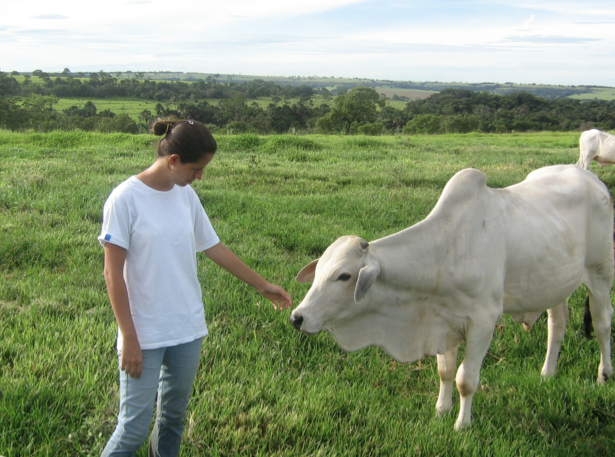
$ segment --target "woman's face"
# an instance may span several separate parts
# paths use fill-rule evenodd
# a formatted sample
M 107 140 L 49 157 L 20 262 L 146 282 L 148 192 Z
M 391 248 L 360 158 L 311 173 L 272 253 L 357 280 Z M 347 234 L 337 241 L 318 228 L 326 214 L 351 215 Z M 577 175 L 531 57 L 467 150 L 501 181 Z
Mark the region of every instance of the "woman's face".
M 174 183 L 182 187 L 192 183 L 196 179 L 201 179 L 203 174 L 204 169 L 214 157 L 214 154 L 207 154 L 197 162 L 193 163 L 182 163 L 179 157 L 175 161 L 172 169 L 174 173 Z

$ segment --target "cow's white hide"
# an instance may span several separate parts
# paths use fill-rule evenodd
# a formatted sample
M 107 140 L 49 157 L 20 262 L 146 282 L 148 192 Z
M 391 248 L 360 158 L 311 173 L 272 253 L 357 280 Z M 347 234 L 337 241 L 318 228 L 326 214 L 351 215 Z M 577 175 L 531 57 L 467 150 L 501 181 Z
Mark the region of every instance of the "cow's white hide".
M 549 336 L 547 356 L 542 372 L 546 376 L 554 374 L 568 314 L 566 299 L 582 284 L 587 285 L 594 327 L 601 352 L 598 382 L 613 375 L 610 351 L 611 316 L 610 290 L 613 280 L 613 209 L 609 191 L 593 174 L 574 165 L 560 165 L 535 170 L 522 183 L 503 189 L 488 189 L 484 173 L 474 169 L 461 170 L 447 183 L 436 206 L 426 219 L 405 230 L 369 243 L 356 236 L 342 237 L 329 246 L 320 259 L 308 264 L 296 277 L 299 282 L 314 282 L 301 304 L 291 313 L 291 323 L 305 333 L 312 334 L 324 330 L 331 332 L 344 350 L 354 351 L 373 344 L 380 347 L 401 363 L 415 361 L 426 355 L 437 355 L 441 386 L 436 409 L 439 414 L 451 411 L 452 389 L 460 341 L 466 340 L 465 358 L 457 371 L 456 382 L 461 398 L 461 407 L 455 428 L 470 425 L 472 397 L 478 385 L 480 368 L 491 341 L 496 323 L 504 312 L 530 327 L 544 310 L 549 310 Z
M 592 159 L 596 161 L 601 167 L 611 164 L 615 164 L 615 136 L 605 132 L 595 129 L 582 132 L 579 142 L 580 156 L 577 165 L 584 169 L 589 170 Z

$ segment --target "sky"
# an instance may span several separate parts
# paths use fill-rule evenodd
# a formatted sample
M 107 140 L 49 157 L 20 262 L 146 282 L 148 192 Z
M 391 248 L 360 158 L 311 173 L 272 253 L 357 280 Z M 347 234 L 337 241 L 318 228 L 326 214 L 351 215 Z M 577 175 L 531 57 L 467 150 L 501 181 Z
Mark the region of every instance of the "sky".
M 171 71 L 269 76 L 327 76 L 403 81 L 484 82 L 538 84 L 615 86 L 615 2 L 611 0 L 479 0 L 473 1 L 421 0 L 202 0 L 107 0 L 101 3 L 69 0 L 0 0 L 0 71 L 30 72 L 37 69 L 47 72 L 72 71 Z

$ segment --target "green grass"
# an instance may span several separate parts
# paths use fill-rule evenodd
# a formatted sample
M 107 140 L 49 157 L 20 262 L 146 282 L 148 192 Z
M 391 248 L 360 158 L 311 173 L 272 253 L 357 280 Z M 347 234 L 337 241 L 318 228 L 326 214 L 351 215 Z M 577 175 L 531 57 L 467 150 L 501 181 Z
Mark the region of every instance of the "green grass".
M 117 114 L 127 114 L 136 121 L 143 110 L 148 110 L 155 114 L 158 102 L 149 100 L 122 98 L 106 98 L 102 99 L 80 98 L 60 98 L 58 103 L 54 105 L 54 110 L 61 111 L 70 107 L 75 106 L 82 108 L 87 101 L 92 101 L 96 107 L 98 112 L 108 109 Z
M 439 421 L 434 414 L 439 382 L 434 357 L 406 365 L 398 364 L 376 347 L 345 354 L 327 332 L 310 338 L 294 330 L 288 322 L 289 311 L 277 312 L 256 293 L 199 255 L 198 275 L 202 283 L 210 335 L 206 340 L 189 412 L 181 456 L 221 456 L 514 455 L 597 456 L 611 453 L 615 431 L 615 384 L 595 385 L 599 356 L 596 340 L 586 341 L 582 334 L 582 289 L 570 299 L 571 314 L 556 377 L 545 382 L 539 375 L 546 349 L 546 321 L 542 317 L 529 335 L 505 316 L 500 322 L 481 374 L 481 385 L 474 401 L 472 430 L 457 433 L 452 430 L 459 403 L 455 392 L 453 414 Z M 116 327 L 102 276 L 103 251 L 97 243 L 103 203 L 115 185 L 150 165 L 154 157 L 152 136 L 82 133 L 19 134 L 0 131 L 0 424 L 0 455 L 5 457 L 30 456 L 99 455 L 114 428 L 117 403 Z M 578 133 L 538 133 L 503 135 L 449 135 L 412 137 L 220 136 L 217 156 L 195 187 L 221 239 L 258 272 L 287 289 L 297 305 L 310 286 L 293 282 L 298 271 L 341 235 L 355 234 L 372 241 L 421 221 L 434 206 L 447 180 L 463 167 L 476 167 L 486 173 L 490 187 L 502 187 L 521 181 L 530 171 L 546 165 L 577 162 Z M 614 191 L 615 167 L 591 167 Z
M 409 100 L 424 99 L 437 92 L 428 90 L 410 89 L 397 88 L 388 86 L 379 86 L 374 89 L 380 94 L 384 93 L 388 98 L 392 98 L 393 95 L 404 96 Z M 404 104 L 405 107 L 405 101 Z
M 591 93 L 587 93 L 576 95 L 569 96 L 568 98 L 584 100 L 595 100 L 593 99 L 602 100 L 606 100 L 608 101 L 615 100 L 615 88 L 611 87 L 601 88 L 594 89 Z

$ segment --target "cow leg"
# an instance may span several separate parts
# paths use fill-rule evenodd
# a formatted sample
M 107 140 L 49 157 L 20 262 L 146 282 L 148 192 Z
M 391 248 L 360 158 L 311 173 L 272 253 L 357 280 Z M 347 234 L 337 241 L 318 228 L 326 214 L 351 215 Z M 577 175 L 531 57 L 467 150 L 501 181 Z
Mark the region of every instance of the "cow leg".
M 580 145 L 580 156 L 577 165 L 581 168 L 586 170 L 590 170 L 591 162 L 598 154 L 598 151 L 591 148 L 586 148 Z
M 453 382 L 455 375 L 459 345 L 458 344 L 444 354 L 437 354 L 438 371 L 440 379 L 440 386 L 439 397 L 436 406 L 436 412 L 437 416 L 441 416 L 447 413 L 449 413 L 452 407 L 452 398 Z
M 589 302 L 593 325 L 597 341 L 599 345 L 601 355 L 597 382 L 600 384 L 605 382 L 609 378 L 613 376 L 613 368 L 611 360 L 611 322 L 613 314 L 613 308 L 610 302 L 610 289 L 605 288 L 604 293 L 600 294 L 595 291 L 589 290 Z
M 493 323 L 493 326 L 483 326 L 468 331 L 466 338 L 466 347 L 464 359 L 457 372 L 456 379 L 456 385 L 460 395 L 460 409 L 458 418 L 455 424 L 455 430 L 459 430 L 471 425 L 471 410 L 473 397 L 478 387 L 480 371 L 482 364 L 492 340 L 496 319 Z
M 577 165 L 581 168 L 586 170 L 590 170 L 590 166 L 592 158 L 593 157 L 589 157 L 587 153 L 581 151 L 580 156 Z
M 569 314 L 568 308 L 566 302 L 563 302 L 558 305 L 548 310 L 548 345 L 546 358 L 541 372 L 542 376 L 548 377 L 554 375 L 556 371 L 558 357 L 563 339 L 565 334 L 566 326 Z

